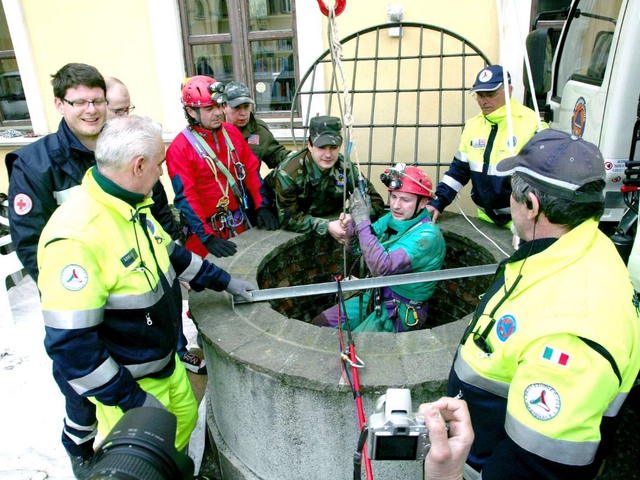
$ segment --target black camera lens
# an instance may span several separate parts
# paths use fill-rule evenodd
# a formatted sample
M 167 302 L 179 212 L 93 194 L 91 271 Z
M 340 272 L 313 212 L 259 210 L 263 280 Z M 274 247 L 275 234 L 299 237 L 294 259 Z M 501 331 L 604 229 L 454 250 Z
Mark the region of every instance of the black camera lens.
M 99 447 L 94 458 L 89 480 L 184 480 L 193 478 L 194 464 L 190 457 L 177 451 L 174 445 L 175 441 L 177 420 L 173 414 L 163 409 L 149 407 L 132 409 L 126 412 Z

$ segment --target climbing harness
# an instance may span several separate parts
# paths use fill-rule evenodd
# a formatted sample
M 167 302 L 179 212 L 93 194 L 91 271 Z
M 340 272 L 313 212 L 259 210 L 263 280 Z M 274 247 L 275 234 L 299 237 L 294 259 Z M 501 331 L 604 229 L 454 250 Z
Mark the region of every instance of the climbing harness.
M 210 168 L 223 195 L 216 204 L 217 212 L 209 218 L 213 230 L 220 233 L 228 229 L 230 236 L 235 236 L 237 228 L 246 221 L 248 228 L 252 227 L 246 215 L 246 210 L 248 206 L 248 199 L 243 180 L 247 177 L 245 167 L 240 161 L 234 146 L 224 128 L 222 130 L 228 153 L 227 163 L 233 166 L 235 177 L 223 163 L 218 158 L 213 150 L 201 136 L 187 127 L 182 133 Z M 230 187 L 239 207 L 236 212 L 229 210 L 228 206 L 230 201 L 228 195 Z M 222 172 L 228 180 L 225 185 L 219 180 L 218 171 Z

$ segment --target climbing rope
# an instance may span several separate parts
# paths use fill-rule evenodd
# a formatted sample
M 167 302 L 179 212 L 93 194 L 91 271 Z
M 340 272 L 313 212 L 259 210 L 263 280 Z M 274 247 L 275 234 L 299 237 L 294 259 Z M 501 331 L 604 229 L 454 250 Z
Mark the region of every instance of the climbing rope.
M 354 121 L 351 102 L 346 73 L 342 61 L 343 56 L 342 47 L 339 38 L 337 26 L 336 17 L 340 13 L 333 7 L 329 7 L 328 12 L 328 35 L 330 46 L 331 61 L 334 73 L 337 69 L 340 73 L 340 78 L 342 82 L 342 89 L 344 100 L 344 112 L 341 104 L 340 107 L 344 126 L 347 131 L 347 144 L 346 155 L 349 160 L 352 153 L 355 159 L 355 163 L 358 171 L 358 181 L 361 193 L 365 194 L 364 181 L 355 142 L 353 125 Z M 352 179 L 355 183 L 356 179 Z

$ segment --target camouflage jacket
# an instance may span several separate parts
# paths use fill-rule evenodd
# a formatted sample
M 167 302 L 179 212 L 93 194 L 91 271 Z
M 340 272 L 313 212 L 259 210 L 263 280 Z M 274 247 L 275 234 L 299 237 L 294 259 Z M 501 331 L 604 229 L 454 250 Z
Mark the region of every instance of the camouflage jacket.
M 334 167 L 323 174 L 313 161 L 308 149 L 303 149 L 287 158 L 264 179 L 269 189 L 269 194 L 274 197 L 281 228 L 302 233 L 313 233 L 326 236 L 329 222 L 324 216 L 334 216 L 342 211 L 344 204 L 345 174 L 346 176 L 347 200 L 354 189 L 354 178 L 357 183 L 357 171 L 351 162 L 347 162 L 341 154 Z M 372 222 L 384 213 L 384 202 L 369 181 L 365 180 L 367 193 L 370 195 L 372 203 Z
M 244 127 L 240 128 L 241 133 L 258 159 L 272 169 L 276 168 L 291 152 L 282 145 L 276 140 L 265 122 L 256 118 L 252 112 L 249 121 Z

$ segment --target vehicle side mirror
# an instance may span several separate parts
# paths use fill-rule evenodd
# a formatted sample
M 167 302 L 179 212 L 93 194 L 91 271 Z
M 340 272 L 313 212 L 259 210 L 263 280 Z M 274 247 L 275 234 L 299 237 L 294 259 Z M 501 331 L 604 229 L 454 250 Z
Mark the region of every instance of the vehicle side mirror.
M 533 89 L 529 84 L 528 77 L 525 70 L 523 77 L 527 90 L 531 92 L 535 92 L 536 98 L 547 94 L 551 88 L 551 82 L 552 64 L 554 52 L 553 44 L 554 28 L 546 28 L 544 29 L 535 30 L 528 35 L 526 41 L 526 48 L 531 66 L 533 83 Z

